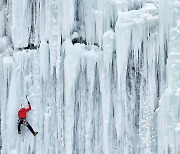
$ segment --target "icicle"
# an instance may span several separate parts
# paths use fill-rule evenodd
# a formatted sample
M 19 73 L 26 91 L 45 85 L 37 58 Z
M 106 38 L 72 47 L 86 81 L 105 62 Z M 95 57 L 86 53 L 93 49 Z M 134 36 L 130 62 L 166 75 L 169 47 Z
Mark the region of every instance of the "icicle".
M 44 42 L 43 41 L 40 45 L 40 50 L 39 48 L 40 54 L 40 72 L 42 79 L 43 77 L 44 82 L 48 82 L 47 81 L 49 77 L 49 68 L 50 70 L 49 63 L 49 58 L 50 60 L 49 53 L 48 44 Z

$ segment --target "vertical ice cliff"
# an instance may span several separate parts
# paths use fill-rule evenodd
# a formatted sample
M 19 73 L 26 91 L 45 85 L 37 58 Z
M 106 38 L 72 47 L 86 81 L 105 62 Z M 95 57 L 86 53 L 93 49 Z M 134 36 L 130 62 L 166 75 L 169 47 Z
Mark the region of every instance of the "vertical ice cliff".
M 157 148 L 156 145 L 157 139 L 156 116 L 154 112 L 158 105 L 157 101 L 158 99 L 159 85 L 158 81 L 159 67 L 159 61 L 158 57 L 160 56 L 158 50 L 159 50 L 158 29 L 158 18 L 156 8 L 153 4 L 145 4 L 141 9 L 137 10 L 133 10 L 126 12 L 120 12 L 118 20 L 116 24 L 116 35 L 117 57 L 118 87 L 118 96 L 119 102 L 124 102 L 116 107 L 117 111 L 117 121 L 116 123 L 118 130 L 122 130 L 116 134 L 120 137 L 120 145 L 122 153 L 156 153 Z
M 180 134 L 180 118 L 179 113 L 180 107 L 179 105 L 180 101 L 179 97 L 180 93 L 180 87 L 179 83 L 180 79 L 179 59 L 180 53 L 179 54 L 180 48 L 179 42 L 180 40 L 180 2 L 175 0 L 171 1 L 167 0 L 162 0 L 160 4 L 160 14 L 159 14 L 161 21 L 161 43 L 161 51 L 165 50 L 165 53 L 168 58 L 166 62 L 166 67 L 167 71 L 166 76 L 166 81 L 167 83 L 165 87 L 165 91 L 162 96 L 160 100 L 160 106 L 157 112 L 159 113 L 158 120 L 158 144 L 159 148 L 158 149 L 158 153 L 165 153 L 163 154 L 173 153 L 177 154 L 180 153 L 180 144 L 179 140 Z
M 150 154 L 179 153 L 180 145 L 178 140 L 180 128 L 179 115 L 179 57 L 179 12 L 180 2 L 176 0 L 72 0 L 22 0 L 0 0 L 0 84 L 1 136 L 2 144 L 1 153 L 6 154 L 72 154 L 80 153 L 99 154 Z M 28 121 L 39 133 L 35 138 L 27 129 L 22 127 L 22 135 L 17 135 L 17 113 L 21 103 L 27 104 L 23 98 L 27 94 L 32 105 L 32 110 L 28 114 Z

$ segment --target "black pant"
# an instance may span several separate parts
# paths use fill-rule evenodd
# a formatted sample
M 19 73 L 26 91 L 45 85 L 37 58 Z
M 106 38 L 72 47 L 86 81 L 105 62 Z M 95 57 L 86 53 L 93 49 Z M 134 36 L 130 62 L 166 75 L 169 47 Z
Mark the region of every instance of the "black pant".
M 33 129 L 27 121 L 26 119 L 19 119 L 18 122 L 18 132 L 21 132 L 21 128 L 20 130 L 21 124 L 22 124 L 28 128 L 31 132 L 33 135 L 35 133 Z

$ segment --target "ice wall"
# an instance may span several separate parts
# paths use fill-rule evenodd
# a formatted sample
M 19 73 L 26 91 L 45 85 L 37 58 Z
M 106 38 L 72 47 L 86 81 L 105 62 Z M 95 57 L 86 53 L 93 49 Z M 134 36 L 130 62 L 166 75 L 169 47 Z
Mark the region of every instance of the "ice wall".
M 119 18 L 116 24 L 116 35 L 117 57 L 117 69 L 118 77 L 119 98 L 118 98 L 121 103 L 117 109 L 118 115 L 116 124 L 118 129 L 116 130 L 122 130 L 117 133 L 121 140 L 125 144 L 120 144 L 122 153 L 156 153 L 157 147 L 155 146 L 157 141 L 156 116 L 154 111 L 158 105 L 157 103 L 158 95 L 158 83 L 157 75 L 159 72 L 158 59 L 159 55 L 158 52 L 159 48 L 158 31 L 158 18 L 156 8 L 153 4 L 147 4 L 149 5 L 144 5 L 142 9 L 129 11 L 123 13 L 119 13 Z M 136 143 L 136 146 L 132 145 Z
M 161 47 L 161 51 L 165 47 L 166 49 L 167 54 L 168 58 L 166 62 L 167 64 L 167 68 L 166 66 L 167 71 L 166 76 L 167 84 L 165 88 L 165 91 L 162 96 L 160 100 L 160 106 L 158 111 L 158 143 L 159 147 L 158 152 L 166 154 L 171 153 L 180 153 L 179 130 L 179 120 L 180 122 L 179 111 L 180 107 L 179 106 L 180 101 L 179 98 L 179 76 L 179 53 L 180 47 L 178 42 L 180 41 L 180 30 L 179 32 L 180 26 L 180 2 L 175 0 L 171 1 L 167 0 L 164 0 L 160 1 L 160 15 L 162 27 L 161 31 L 162 35 L 161 39 L 162 45 L 164 44 L 166 45 Z
M 170 103 L 170 94 L 177 96 L 179 91 L 177 87 L 178 77 L 178 44 L 174 44 L 178 38 L 178 13 L 179 1 L 161 0 L 159 6 L 157 1 L 129 0 L 125 1 L 117 0 L 86 0 L 24 0 L 20 3 L 16 0 L 2 0 L 0 4 L 0 86 L 2 153 L 27 154 L 33 153 L 42 154 L 61 154 L 82 153 L 102 154 L 120 153 L 124 154 L 165 153 L 178 153 L 179 142 L 174 140 L 174 135 L 178 135 L 179 130 L 178 111 L 173 109 L 178 109 L 178 101 L 176 107 Z M 26 128 L 22 128 L 22 135 L 17 135 L 17 113 L 21 103 L 27 104 L 23 98 L 28 93 L 32 108 L 28 115 L 28 121 L 39 133 L 35 138 Z M 165 119 L 173 116 L 175 120 L 171 128 L 169 127 L 171 120 Z M 168 88 L 161 98 L 167 81 Z M 171 85 L 176 92 L 169 93 Z M 173 114 L 167 114 L 167 110 L 171 109 Z M 171 108 L 166 108 L 167 103 Z M 173 59 L 167 57 L 177 58 Z

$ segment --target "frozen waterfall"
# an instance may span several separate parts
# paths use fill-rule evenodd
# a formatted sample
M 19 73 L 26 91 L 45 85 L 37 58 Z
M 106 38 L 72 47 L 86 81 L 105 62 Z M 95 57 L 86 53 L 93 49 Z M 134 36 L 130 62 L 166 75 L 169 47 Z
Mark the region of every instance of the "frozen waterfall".
M 5 154 L 180 154 L 180 66 L 180 0 L 174 0 L 20 0 L 0 0 L 0 120 L 0 153 Z M 24 98 L 27 94 L 33 108 L 28 114 L 27 120 L 39 134 L 35 137 L 22 125 L 22 135 L 17 134 L 17 113 L 22 104 L 27 104 Z

